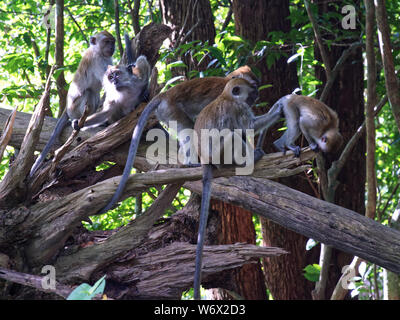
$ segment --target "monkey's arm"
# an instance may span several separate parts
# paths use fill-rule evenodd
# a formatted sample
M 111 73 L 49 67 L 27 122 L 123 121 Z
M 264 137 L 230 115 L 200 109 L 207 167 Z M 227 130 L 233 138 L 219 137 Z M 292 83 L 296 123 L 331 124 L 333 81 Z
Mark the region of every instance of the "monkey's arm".
M 203 166 L 203 184 L 201 206 L 199 221 L 198 235 L 197 242 L 195 264 L 194 289 L 194 299 L 198 300 L 200 297 L 201 271 L 202 267 L 202 261 L 204 242 L 205 232 L 208 218 L 209 210 L 209 204 L 211 196 L 212 167 L 212 165 L 207 164 Z
M 42 151 L 38 158 L 36 160 L 30 171 L 29 177 L 30 176 L 31 178 L 40 166 L 49 152 L 60 136 L 61 133 L 67 124 L 69 119 L 69 118 L 66 112 L 64 112 L 57 122 L 54 130 L 49 140 Z
M 256 117 L 254 123 L 255 134 L 260 133 L 260 135 L 257 143 L 256 150 L 258 149 L 262 149 L 263 144 L 268 128 L 273 125 L 279 121 L 283 114 L 283 104 L 282 102 L 283 98 L 281 98 L 274 104 L 268 112 L 268 113 L 261 116 Z

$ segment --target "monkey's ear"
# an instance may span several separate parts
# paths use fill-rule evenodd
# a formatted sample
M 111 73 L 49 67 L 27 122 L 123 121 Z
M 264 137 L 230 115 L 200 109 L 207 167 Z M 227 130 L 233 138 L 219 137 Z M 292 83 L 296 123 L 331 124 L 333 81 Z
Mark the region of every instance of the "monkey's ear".
M 93 36 L 91 37 L 90 38 L 90 44 L 92 45 L 96 45 L 96 38 L 97 37 Z
M 236 86 L 234 88 L 233 86 L 232 93 L 233 95 L 238 96 L 240 93 L 240 87 Z

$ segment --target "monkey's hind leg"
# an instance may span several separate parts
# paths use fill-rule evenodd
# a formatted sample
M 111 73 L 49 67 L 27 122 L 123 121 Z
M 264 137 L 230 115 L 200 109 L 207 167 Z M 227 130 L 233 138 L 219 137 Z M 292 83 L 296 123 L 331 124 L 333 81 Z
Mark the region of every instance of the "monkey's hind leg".
M 212 165 L 203 165 L 203 187 L 202 194 L 201 207 L 199 221 L 198 237 L 197 241 L 196 254 L 195 264 L 194 287 L 194 299 L 199 300 L 200 298 L 201 271 L 202 267 L 202 260 L 204 241 L 205 233 L 209 211 L 209 207 L 211 192 L 212 170 Z

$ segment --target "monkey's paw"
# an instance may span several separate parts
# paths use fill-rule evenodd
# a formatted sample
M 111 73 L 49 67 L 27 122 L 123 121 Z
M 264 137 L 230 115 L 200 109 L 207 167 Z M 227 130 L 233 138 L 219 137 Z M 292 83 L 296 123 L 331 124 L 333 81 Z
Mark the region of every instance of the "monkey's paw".
M 293 152 L 295 156 L 295 157 L 299 158 L 300 156 L 300 152 L 301 148 L 298 146 L 287 146 L 288 149 L 292 151 L 293 151 Z
M 308 146 L 312 149 L 311 150 L 317 153 L 321 150 L 320 149 L 318 145 L 318 144 L 313 143 Z
M 254 163 L 258 162 L 265 154 L 265 152 L 260 148 L 256 148 L 254 151 Z
M 72 121 L 72 128 L 77 131 L 81 130 L 80 129 L 79 125 L 79 121 L 76 119 Z

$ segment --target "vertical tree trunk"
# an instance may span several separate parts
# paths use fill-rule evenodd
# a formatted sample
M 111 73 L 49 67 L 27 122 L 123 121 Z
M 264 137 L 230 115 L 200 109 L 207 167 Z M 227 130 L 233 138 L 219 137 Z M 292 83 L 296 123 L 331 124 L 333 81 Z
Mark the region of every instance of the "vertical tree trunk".
M 172 47 L 176 47 L 180 44 L 195 40 L 199 40 L 203 42 L 208 41 L 209 44 L 213 44 L 216 33 L 214 23 L 214 19 L 209 0 L 160 0 L 160 6 L 162 11 L 163 23 L 172 27 L 173 32 L 170 38 Z M 192 70 L 205 70 L 210 60 L 205 59 L 199 64 L 192 60 L 189 54 L 181 57 L 188 67 L 187 73 Z
M 261 219 L 263 237 L 265 245 L 278 246 L 284 248 L 291 254 L 275 259 L 264 259 L 264 273 L 267 285 L 274 299 L 310 299 L 311 283 L 304 278 L 302 269 L 308 264 L 305 250 L 306 238 L 265 219 Z M 267 40 L 269 32 L 274 31 L 288 32 L 290 28 L 290 22 L 287 18 L 289 14 L 289 1 L 285 0 L 240 1 L 235 0 L 232 5 L 235 19 L 236 33 L 254 43 L 260 40 Z M 287 58 L 279 58 L 269 69 L 265 59 L 258 61 L 255 65 L 261 72 L 262 76 L 261 81 L 263 85 L 271 83 L 272 87 L 260 91 L 260 100 L 268 104 L 269 108 L 258 108 L 254 111 L 264 113 L 282 96 L 292 92 L 298 85 L 296 65 L 287 63 Z M 280 182 L 304 192 L 313 193 L 306 179 L 302 177 L 292 177 L 288 179 L 280 179 Z M 269 130 L 264 147 L 265 152 L 275 152 L 271 143 L 282 134 L 276 130 L 282 125 L 280 124 Z M 245 218 L 240 215 L 241 220 Z
M 185 41 L 199 40 L 213 44 L 215 36 L 215 30 L 211 8 L 208 0 L 161 0 L 160 2 L 163 13 L 163 19 L 165 24 L 172 26 L 175 31 L 171 36 L 173 45 L 182 40 L 188 32 L 191 32 Z M 255 233 L 251 213 L 237 207 L 232 206 L 222 202 L 211 201 L 211 209 L 219 212 L 222 226 L 222 233 L 218 240 L 219 243 L 224 244 L 239 242 L 255 243 Z M 266 299 L 266 292 L 261 270 L 261 266 L 252 264 L 233 272 L 229 272 L 228 276 L 232 279 L 232 286 L 233 290 L 246 299 Z M 192 67 L 202 71 L 209 63 L 205 61 L 199 65 L 194 64 L 193 61 L 183 59 L 189 67 L 189 71 Z M 224 293 L 214 291 L 213 296 L 214 299 L 231 298 Z M 193 12 L 193 5 L 197 3 L 196 8 Z M 197 27 L 193 28 L 197 23 Z
M 379 30 L 378 34 L 379 38 L 379 44 L 384 68 L 385 82 L 387 92 L 390 103 L 392 110 L 399 132 L 400 132 L 400 86 L 396 74 L 393 55 L 392 52 L 392 47 L 390 39 L 390 29 L 388 24 L 387 13 L 385 2 L 385 0 L 375 0 L 376 16 L 377 23 Z
M 64 0 L 56 0 L 56 15 L 55 19 L 56 23 L 55 44 L 55 61 L 58 68 L 62 68 L 64 65 Z M 60 116 L 66 107 L 66 101 L 67 95 L 66 84 L 63 70 L 59 75 L 56 80 L 58 94 L 59 96 L 59 112 L 58 116 Z
M 377 102 L 376 83 L 376 69 L 374 45 L 375 31 L 375 17 L 373 0 L 364 0 L 366 11 L 366 41 L 367 73 L 367 91 L 366 120 L 367 150 L 366 176 L 367 182 L 367 199 L 366 216 L 374 219 L 376 214 L 376 183 L 375 160 L 375 150 L 376 152 L 375 135 L 374 108 Z
M 326 99 L 326 104 L 336 111 L 340 120 L 340 132 L 342 133 L 345 143 L 352 137 L 364 120 L 364 107 L 363 90 L 364 92 L 362 49 L 359 48 L 348 58 L 339 73 Z M 365 209 L 365 193 L 366 169 L 366 144 L 365 139 L 361 139 L 353 151 L 353 156 L 349 159 L 339 175 L 340 184 L 336 190 L 335 199 L 335 203 L 339 205 L 357 212 L 364 215 Z M 351 260 L 351 256 L 333 249 L 331 260 L 328 283 L 326 289 L 325 296 L 329 297 L 333 291 L 335 286 L 341 275 L 341 270 L 344 265 L 349 264 Z M 329 63 L 333 68 L 341 56 L 346 47 L 336 46 L 330 46 L 328 53 Z M 332 7 L 327 1 L 318 0 L 319 16 L 330 11 L 338 12 L 336 7 Z M 316 77 L 323 82 L 322 87 L 326 82 L 326 76 L 323 68 L 316 67 Z M 327 168 L 329 168 L 333 158 L 337 156 L 327 156 Z M 317 46 L 315 46 L 315 57 L 320 60 L 320 55 Z M 361 30 L 358 29 L 353 32 L 358 35 Z M 358 1 L 353 5 L 360 5 Z M 330 35 L 323 35 L 325 39 Z

